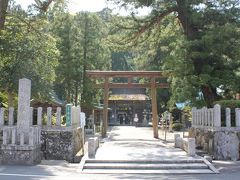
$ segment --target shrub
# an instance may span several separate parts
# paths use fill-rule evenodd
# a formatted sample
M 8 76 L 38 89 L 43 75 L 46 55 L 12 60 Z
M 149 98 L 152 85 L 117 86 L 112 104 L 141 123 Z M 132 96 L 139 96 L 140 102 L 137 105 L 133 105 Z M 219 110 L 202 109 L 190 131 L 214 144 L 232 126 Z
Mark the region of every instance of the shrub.
M 221 100 L 219 101 L 215 101 L 214 104 L 218 104 L 222 107 L 220 108 L 228 108 L 226 107 L 231 108 L 240 108 L 240 100 Z
M 181 123 L 175 123 L 172 125 L 172 129 L 175 131 L 181 131 L 183 128 L 183 124 Z

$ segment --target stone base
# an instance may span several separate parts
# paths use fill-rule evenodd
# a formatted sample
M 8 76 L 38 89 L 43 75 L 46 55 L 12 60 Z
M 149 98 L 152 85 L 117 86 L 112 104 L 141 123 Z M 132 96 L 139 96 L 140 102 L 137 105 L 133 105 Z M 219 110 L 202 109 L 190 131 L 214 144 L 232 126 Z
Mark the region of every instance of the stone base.
M 9 145 L 2 145 L 2 149 L 1 147 L 2 153 L 2 164 L 17 165 L 33 165 L 37 164 L 41 162 L 41 146 L 39 145 L 35 146 L 31 146 Z
M 238 136 L 239 132 L 233 131 L 225 131 L 221 130 L 217 131 L 212 131 L 204 129 L 194 128 L 190 128 L 189 133 L 189 137 L 195 138 L 196 140 L 196 145 L 204 150 L 214 157 L 214 159 L 219 160 L 231 160 L 235 161 L 239 159 L 239 154 L 240 136 Z
M 83 133 L 81 128 L 78 128 L 70 130 L 63 131 L 65 130 L 61 130 L 47 129 L 49 130 L 42 129 L 41 134 L 41 149 L 43 153 L 43 158 L 47 160 L 65 160 L 69 162 L 75 162 L 75 157 L 79 151 L 82 152 L 81 149 L 83 149 L 84 144 Z

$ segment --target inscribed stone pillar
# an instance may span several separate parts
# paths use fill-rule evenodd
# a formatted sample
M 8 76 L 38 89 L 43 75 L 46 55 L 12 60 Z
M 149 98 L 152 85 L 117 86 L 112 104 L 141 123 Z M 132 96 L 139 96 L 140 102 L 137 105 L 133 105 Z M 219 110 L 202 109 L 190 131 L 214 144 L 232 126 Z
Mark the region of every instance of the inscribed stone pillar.
M 30 124 L 30 119 L 29 115 L 30 105 L 31 87 L 31 81 L 28 79 L 24 78 L 19 80 L 18 100 L 18 107 L 17 124 L 18 132 L 21 133 L 21 132 L 25 132 L 25 133 L 29 132 Z
M 66 126 L 69 127 L 72 125 L 71 118 L 72 120 L 72 111 L 71 113 L 72 109 L 72 104 L 67 104 L 66 107 Z

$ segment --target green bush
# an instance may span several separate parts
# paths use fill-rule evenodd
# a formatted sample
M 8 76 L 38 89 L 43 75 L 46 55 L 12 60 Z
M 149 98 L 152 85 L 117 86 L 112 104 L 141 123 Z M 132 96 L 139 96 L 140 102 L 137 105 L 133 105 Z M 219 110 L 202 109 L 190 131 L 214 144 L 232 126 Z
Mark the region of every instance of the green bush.
M 172 129 L 175 131 L 181 131 L 183 128 L 183 124 L 181 123 L 175 123 L 172 125 Z
M 215 101 L 214 104 L 218 104 L 222 107 L 220 108 L 228 108 L 226 107 L 231 108 L 240 108 L 240 100 L 221 100 L 219 101 Z

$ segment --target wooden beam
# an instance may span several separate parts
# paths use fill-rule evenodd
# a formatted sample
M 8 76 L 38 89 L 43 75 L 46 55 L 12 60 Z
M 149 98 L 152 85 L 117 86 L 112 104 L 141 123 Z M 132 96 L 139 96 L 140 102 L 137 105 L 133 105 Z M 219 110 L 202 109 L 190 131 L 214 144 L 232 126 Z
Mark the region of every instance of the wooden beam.
M 138 83 L 109 83 L 109 88 L 151 88 L 151 83 L 140 84 Z M 157 83 L 155 84 L 156 88 L 169 88 L 169 85 L 166 83 Z M 104 88 L 104 84 L 97 84 L 93 87 L 96 88 Z
M 160 71 L 88 71 L 90 70 L 86 71 L 86 75 L 89 76 L 99 78 L 103 78 L 107 76 L 110 77 L 168 77 Z
M 104 103 L 103 116 L 102 131 L 102 136 L 103 138 L 106 137 L 108 124 L 108 101 L 109 85 L 109 78 L 107 77 L 105 77 L 104 88 Z
M 158 117 L 157 108 L 157 104 L 156 89 L 155 78 L 151 78 L 151 90 L 152 106 L 152 118 L 153 134 L 154 138 L 159 138 L 158 133 Z

